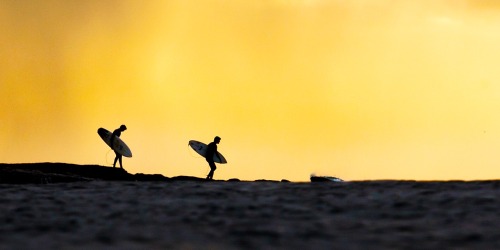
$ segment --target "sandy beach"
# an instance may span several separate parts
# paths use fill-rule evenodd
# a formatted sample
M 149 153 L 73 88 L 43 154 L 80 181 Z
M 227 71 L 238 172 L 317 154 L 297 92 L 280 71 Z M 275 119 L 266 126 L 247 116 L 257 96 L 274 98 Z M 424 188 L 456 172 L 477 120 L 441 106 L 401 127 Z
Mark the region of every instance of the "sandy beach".
M 205 182 L 194 178 L 190 180 L 172 178 L 162 181 L 126 181 L 92 180 L 39 184 L 0 184 L 0 249 L 353 249 L 500 249 L 500 232 L 497 227 L 500 220 L 499 181 L 463 182 L 459 181 L 441 182 L 386 181 L 299 183 L 264 181 L 247 182 L 235 181 L 219 181 Z

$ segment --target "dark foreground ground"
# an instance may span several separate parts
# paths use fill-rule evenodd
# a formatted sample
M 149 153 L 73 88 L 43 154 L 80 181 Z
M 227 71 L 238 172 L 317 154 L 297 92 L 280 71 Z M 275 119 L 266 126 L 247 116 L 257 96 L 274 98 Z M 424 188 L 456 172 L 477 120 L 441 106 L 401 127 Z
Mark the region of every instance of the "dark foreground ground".
M 170 178 L 154 181 L 121 180 L 123 181 L 85 179 L 81 181 L 40 184 L 0 184 L 0 249 L 500 249 L 500 216 L 499 181 L 467 182 L 428 182 L 394 181 L 299 183 L 273 182 L 209 182 Z M 7 175 L 0 171 L 2 179 Z
M 130 174 L 124 170 L 119 168 L 115 168 L 96 165 L 81 165 L 61 163 L 25 163 L 21 164 L 0 164 L 0 184 L 48 184 L 99 180 L 108 181 L 167 181 L 171 179 L 158 174 L 151 175 L 143 174 Z M 175 177 L 178 178 L 185 178 L 183 177 Z

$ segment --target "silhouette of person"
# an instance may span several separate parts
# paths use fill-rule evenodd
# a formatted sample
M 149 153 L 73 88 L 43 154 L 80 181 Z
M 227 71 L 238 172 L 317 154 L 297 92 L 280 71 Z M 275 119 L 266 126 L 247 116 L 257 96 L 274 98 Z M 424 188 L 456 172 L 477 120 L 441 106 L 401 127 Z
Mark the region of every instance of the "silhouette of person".
M 216 156 L 218 157 L 216 153 L 217 153 L 217 143 L 218 145 L 221 139 L 220 137 L 216 136 L 214 139 L 214 141 L 208 144 L 207 150 L 205 156 L 206 160 L 208 163 L 211 169 L 209 173 L 206 178 L 207 180 L 211 180 L 213 179 L 214 171 L 216 170 L 216 166 L 214 160 L 214 156 Z
M 113 148 L 113 144 L 115 139 L 115 135 L 116 137 L 120 137 L 122 132 L 126 130 L 128 128 L 124 125 L 121 125 L 118 129 L 114 130 L 111 136 L 110 143 L 111 147 L 114 151 L 116 155 L 115 159 L 114 160 L 113 167 L 114 169 L 118 160 L 120 164 L 120 168 L 124 169 L 123 168 L 122 163 L 122 155 L 115 150 Z

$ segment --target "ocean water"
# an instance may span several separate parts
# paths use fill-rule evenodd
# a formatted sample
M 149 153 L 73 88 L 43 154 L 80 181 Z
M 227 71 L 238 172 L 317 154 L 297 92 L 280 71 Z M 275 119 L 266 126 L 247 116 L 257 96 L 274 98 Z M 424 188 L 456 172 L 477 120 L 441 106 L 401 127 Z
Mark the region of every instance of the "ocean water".
M 186 181 L 164 182 L 131 182 L 94 181 L 58 184 L 30 185 L 0 185 L 0 249 L 277 249 L 496 249 L 500 249 L 500 215 L 500 181 L 468 182 L 432 182 L 386 181 L 332 183 L 231 182 L 196 182 Z

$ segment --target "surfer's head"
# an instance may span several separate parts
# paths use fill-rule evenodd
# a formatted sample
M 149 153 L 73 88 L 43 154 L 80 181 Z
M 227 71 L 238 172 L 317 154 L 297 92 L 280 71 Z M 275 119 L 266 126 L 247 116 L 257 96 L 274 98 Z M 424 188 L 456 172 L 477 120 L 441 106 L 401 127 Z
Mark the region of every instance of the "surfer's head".
M 217 136 L 214 138 L 214 142 L 216 143 L 219 143 L 221 139 L 219 136 Z
M 121 125 L 120 128 L 121 131 L 125 131 L 127 128 L 125 125 Z

